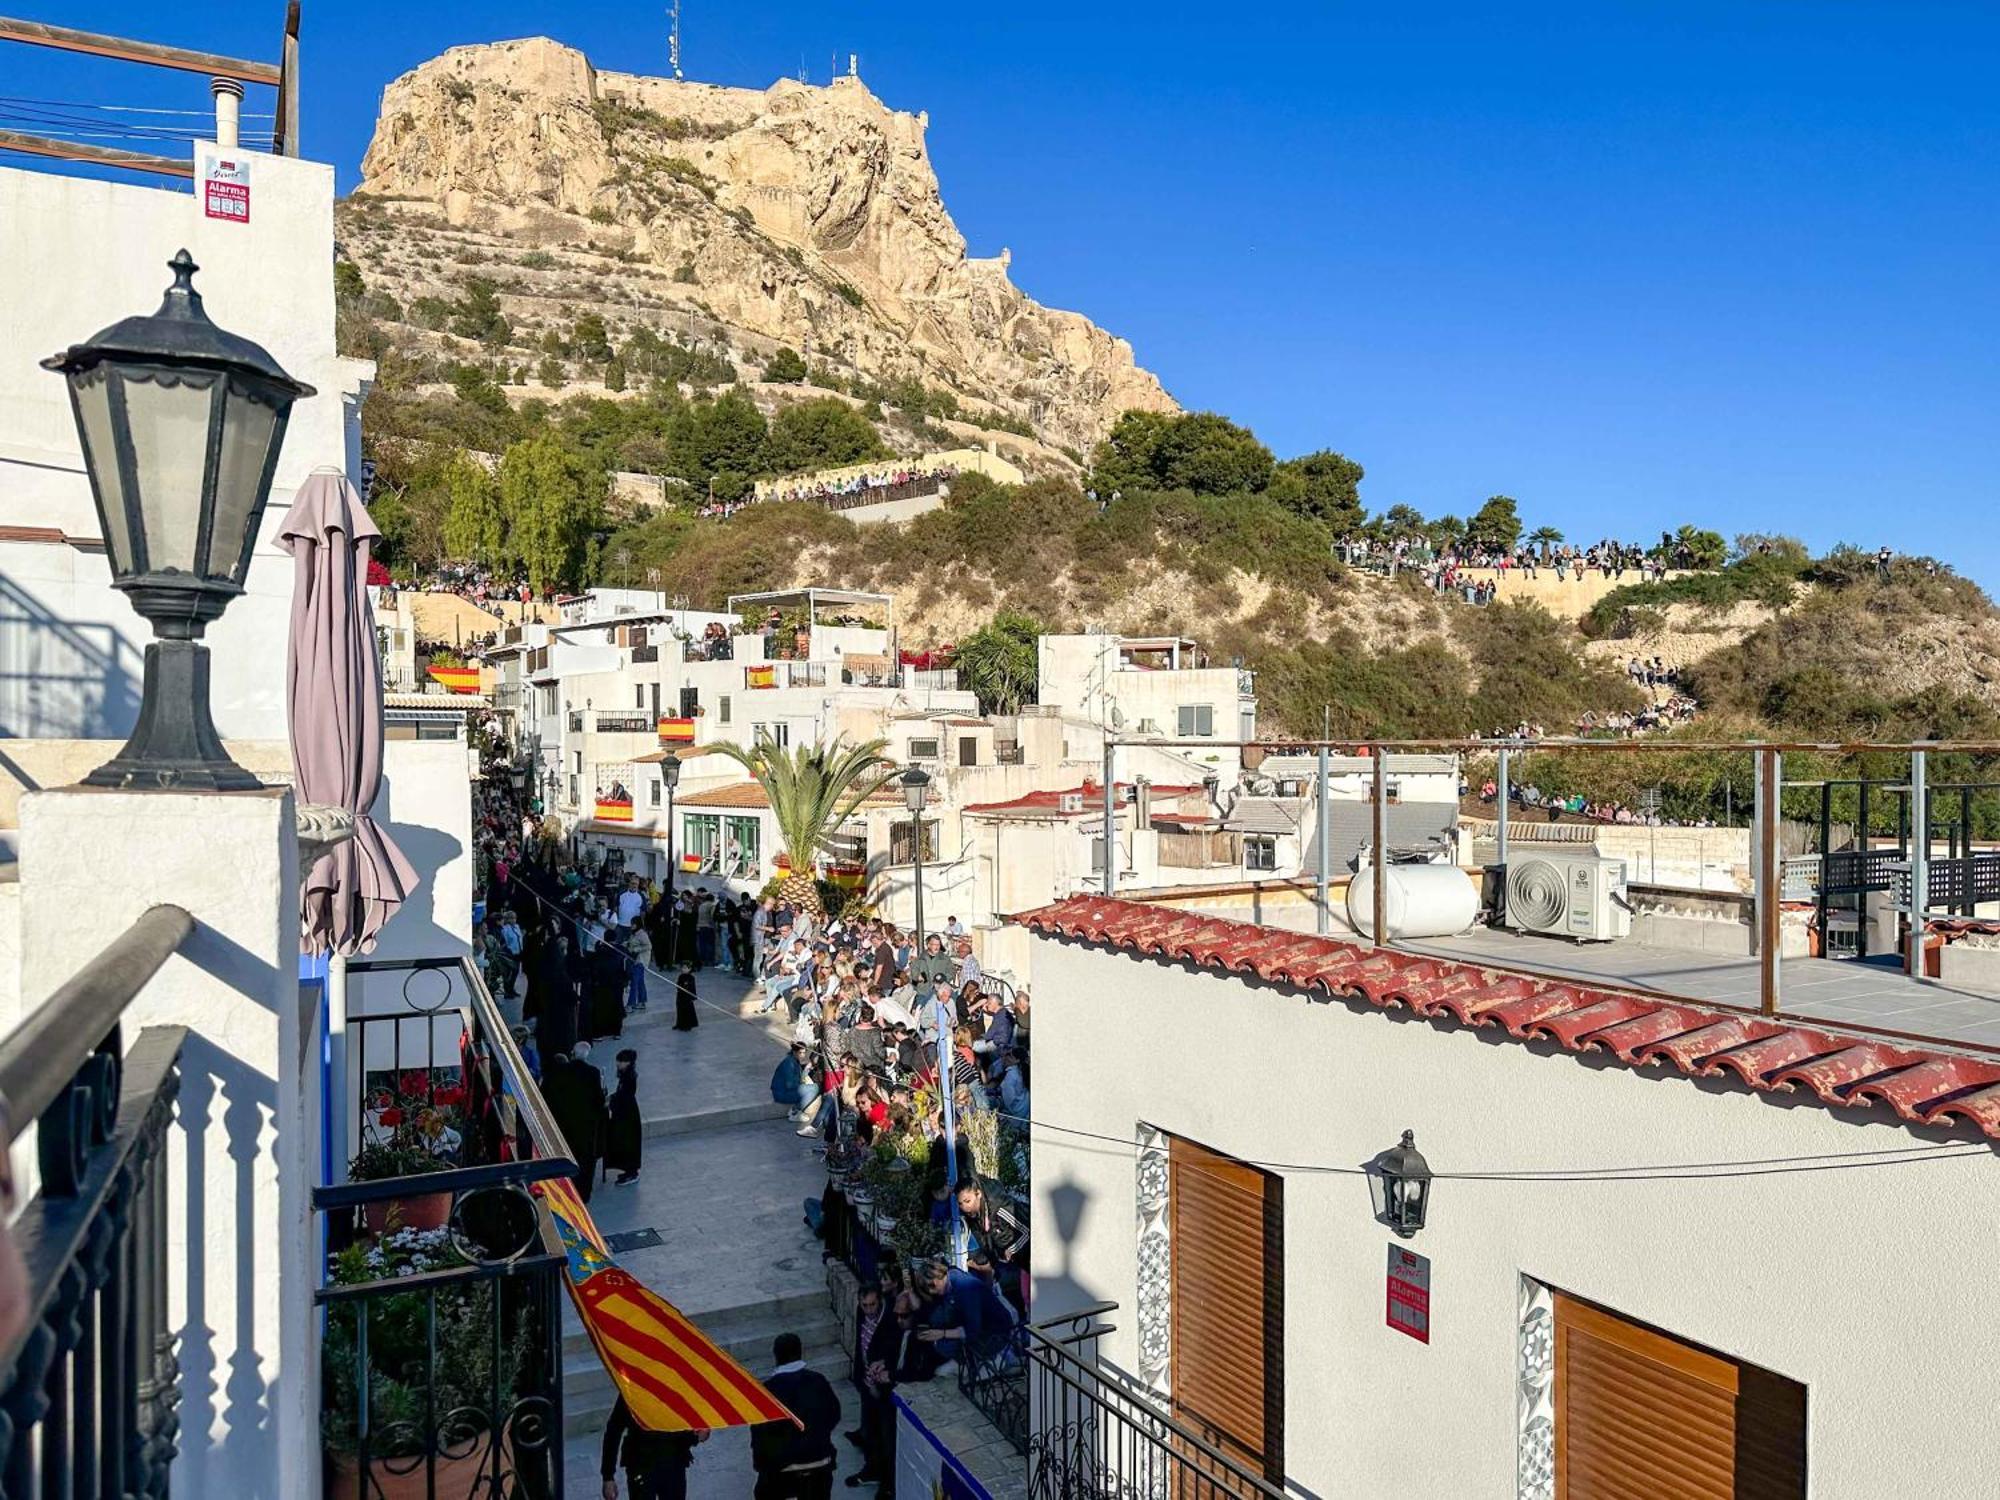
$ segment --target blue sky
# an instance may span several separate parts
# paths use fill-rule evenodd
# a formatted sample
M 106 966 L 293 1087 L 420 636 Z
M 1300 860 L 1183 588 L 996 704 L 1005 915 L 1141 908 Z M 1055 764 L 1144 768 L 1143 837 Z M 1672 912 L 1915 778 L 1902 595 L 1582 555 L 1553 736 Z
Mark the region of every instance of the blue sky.
M 805 67 L 815 82 L 858 51 L 864 78 L 892 106 L 931 112 L 930 146 L 948 204 L 977 255 L 1011 247 L 1019 285 L 1125 335 L 1182 402 L 1244 420 L 1282 455 L 1332 445 L 1366 465 L 1365 500 L 1463 514 L 1497 491 L 1576 539 L 1643 536 L 1679 522 L 1935 552 L 2000 589 L 2000 299 L 2000 4 L 1778 0 L 1674 3 L 1182 6 L 1169 3 L 974 7 L 881 0 L 682 0 L 689 76 L 758 87 Z M 549 31 L 611 69 L 666 71 L 664 0 L 628 5 L 306 0 L 305 145 L 352 185 L 384 82 L 448 45 Z M 174 16 L 121 1 L 34 9 L 63 23 L 253 55 L 274 54 L 279 3 L 224 0 Z M 200 80 L 6 48 L 0 95 L 200 104 Z

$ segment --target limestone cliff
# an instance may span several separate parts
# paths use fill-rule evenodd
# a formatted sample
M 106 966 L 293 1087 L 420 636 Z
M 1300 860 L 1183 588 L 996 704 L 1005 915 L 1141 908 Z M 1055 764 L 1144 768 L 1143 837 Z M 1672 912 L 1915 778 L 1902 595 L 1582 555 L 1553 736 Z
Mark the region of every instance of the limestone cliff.
M 945 206 L 925 146 L 926 117 L 890 109 L 852 77 L 822 88 L 784 80 L 763 92 L 598 71 L 576 50 L 539 38 L 451 49 L 387 86 L 356 201 L 381 209 L 370 221 L 439 212 L 454 232 L 454 264 L 508 268 L 502 290 L 521 297 L 607 303 L 700 314 L 752 352 L 789 344 L 817 362 L 880 381 L 912 375 L 1029 422 L 1046 442 L 1085 451 L 1125 408 L 1175 409 L 1156 377 L 1136 365 L 1130 345 L 1075 313 L 1041 307 L 1010 283 L 1007 256 L 974 260 Z M 398 235 L 351 235 L 394 277 Z M 594 251 L 612 261 L 581 283 L 558 253 Z M 530 252 L 527 270 L 508 250 Z

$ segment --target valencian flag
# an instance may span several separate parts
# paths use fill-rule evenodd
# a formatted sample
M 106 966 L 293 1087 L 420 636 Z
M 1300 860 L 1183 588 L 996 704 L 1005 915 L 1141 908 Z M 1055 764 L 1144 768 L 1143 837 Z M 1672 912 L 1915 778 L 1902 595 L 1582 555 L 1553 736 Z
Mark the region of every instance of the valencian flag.
M 617 1266 L 570 1179 L 553 1179 L 533 1184 L 533 1190 L 547 1208 L 567 1258 L 566 1280 L 584 1327 L 638 1427 L 657 1432 L 677 1432 L 746 1426 L 797 1418 L 752 1375 L 705 1336 L 679 1310 Z

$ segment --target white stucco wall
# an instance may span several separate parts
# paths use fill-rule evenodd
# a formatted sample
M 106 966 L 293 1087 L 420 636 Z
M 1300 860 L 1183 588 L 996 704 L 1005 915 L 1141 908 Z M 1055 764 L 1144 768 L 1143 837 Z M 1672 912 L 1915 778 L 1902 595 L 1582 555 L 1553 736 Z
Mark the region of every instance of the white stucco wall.
M 1314 1493 L 1503 1500 L 1516 1494 L 1516 1292 L 1524 1275 L 1807 1384 L 1813 1496 L 1990 1495 L 2000 1460 L 1991 1352 L 2000 1338 L 2000 1303 L 1991 1294 L 2000 1221 L 2000 1162 L 1983 1152 L 1958 1161 L 1690 1182 L 1437 1183 L 1428 1226 L 1410 1245 L 1432 1259 L 1432 1343 L 1422 1345 L 1384 1326 L 1385 1229 L 1373 1222 L 1365 1178 L 1284 1170 L 1286 1469 Z M 1435 1172 L 1743 1160 L 1914 1147 L 1939 1138 L 1871 1112 L 1837 1114 L 1821 1106 L 1555 1053 L 1229 977 L 1033 937 L 1036 1009 L 1033 1237 L 1038 1315 L 1103 1296 L 1121 1304 L 1106 1354 L 1129 1371 L 1138 1368 L 1134 1152 L 1053 1131 L 1056 1125 L 1130 1141 L 1141 1121 L 1244 1159 L 1354 1167 L 1412 1130 Z M 1382 1441 L 1386 1411 L 1406 1413 L 1423 1435 L 1419 1445 Z M 1081 1215 L 1073 1240 L 1064 1242 L 1054 1210 L 1061 1201 Z
M 382 788 L 372 812 L 419 873 L 419 887 L 384 927 L 373 957 L 442 957 L 469 952 L 475 874 L 468 747 L 461 741 L 394 741 L 385 743 Z
M 185 245 L 202 268 L 194 280 L 215 323 L 263 344 L 286 370 L 319 392 L 294 406 L 244 596 L 211 629 L 214 718 L 224 738 L 284 738 L 284 655 L 293 561 L 276 546 L 276 530 L 298 487 L 315 467 L 357 461 L 358 394 L 371 366 L 334 354 L 332 167 L 249 152 L 253 216 L 248 226 L 205 217 L 189 192 L 0 167 L 0 263 L 22 269 L 0 299 L 0 525 L 58 528 L 72 537 L 97 538 L 101 530 L 83 467 L 64 383 L 36 362 L 124 317 L 156 308 L 171 277 L 165 262 Z M 0 737 L 123 738 L 134 727 L 147 627 L 111 585 L 105 553 L 56 543 L 0 542 Z
M 195 931 L 135 999 L 124 1019 L 127 1046 L 149 1025 L 185 1025 L 180 1094 L 168 1151 L 169 1316 L 181 1369 L 180 1451 L 171 1476 L 175 1493 L 278 1500 L 315 1493 L 317 1477 L 317 1363 L 312 1353 L 313 1239 L 307 1205 L 316 1152 L 298 977 L 298 881 L 293 801 L 287 789 L 228 794 L 135 793 L 75 788 L 30 794 L 22 803 L 21 862 L 22 998 L 34 1008 L 155 902 L 179 903 L 195 917 Z

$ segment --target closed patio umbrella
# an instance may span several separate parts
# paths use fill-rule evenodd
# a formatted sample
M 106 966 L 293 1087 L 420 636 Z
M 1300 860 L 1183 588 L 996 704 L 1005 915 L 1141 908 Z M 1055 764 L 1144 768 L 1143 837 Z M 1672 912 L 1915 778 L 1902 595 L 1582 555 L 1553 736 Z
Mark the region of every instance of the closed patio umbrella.
M 368 815 L 380 789 L 383 752 L 382 676 L 372 609 L 365 585 L 370 545 L 381 535 L 343 474 L 316 472 L 303 484 L 281 526 L 279 539 L 296 560 L 288 658 L 287 704 L 298 801 L 345 808 L 355 814 L 353 836 L 317 859 L 301 890 L 301 947 L 310 955 L 348 955 L 373 949 L 379 930 L 417 885 L 417 873 L 386 833 Z

